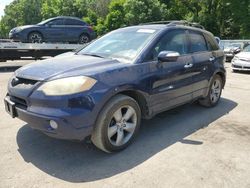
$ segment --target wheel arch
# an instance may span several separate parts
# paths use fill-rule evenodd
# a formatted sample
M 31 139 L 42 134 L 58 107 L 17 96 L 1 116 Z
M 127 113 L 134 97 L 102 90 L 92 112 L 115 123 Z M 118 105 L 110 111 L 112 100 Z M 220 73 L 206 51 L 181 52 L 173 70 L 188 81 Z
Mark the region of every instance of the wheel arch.
M 29 40 L 29 38 L 30 34 L 35 33 L 39 33 L 43 38 L 44 41 L 44 36 L 41 31 L 36 30 L 32 30 L 28 32 L 27 36 L 27 40 Z
M 116 94 L 120 94 L 128 96 L 132 98 L 137 102 L 140 107 L 142 113 L 142 117 L 145 118 L 147 118 L 149 116 L 149 112 L 148 105 L 146 98 L 141 92 L 134 90 L 127 90 L 123 91 Z
M 79 38 L 83 35 L 85 35 L 89 37 L 90 40 L 90 35 L 85 31 L 83 31 L 83 33 L 82 31 L 78 37 Z
M 226 76 L 224 72 L 220 71 L 219 71 L 215 73 L 215 75 L 219 75 L 221 77 L 223 84 L 223 88 L 224 88 L 226 81 Z
M 120 87 L 122 88 L 114 88 L 109 92 L 108 93 L 104 98 L 104 100 L 100 106 L 97 110 L 98 115 L 99 114 L 112 98 L 120 94 L 128 96 L 134 99 L 138 104 L 141 110 L 142 116 L 142 118 L 149 119 L 150 117 L 150 108 L 148 107 L 148 103 L 147 98 L 143 92 L 137 90 L 132 88 L 124 88 Z

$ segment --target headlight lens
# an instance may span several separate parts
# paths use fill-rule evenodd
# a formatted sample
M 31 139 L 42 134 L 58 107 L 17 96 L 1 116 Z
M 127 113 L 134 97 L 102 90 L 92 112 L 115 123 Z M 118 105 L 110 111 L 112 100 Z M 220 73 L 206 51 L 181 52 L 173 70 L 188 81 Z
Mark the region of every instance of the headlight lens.
M 96 80 L 92 78 L 84 76 L 79 76 L 75 77 L 71 77 L 59 79 L 47 82 L 38 88 L 38 91 L 42 91 L 45 95 L 50 96 L 57 96 L 68 95 L 81 92 L 86 91 L 92 88 L 96 82 Z
M 235 55 L 233 59 L 234 61 L 240 59 L 236 56 Z
M 23 30 L 22 28 L 18 27 L 16 28 L 15 29 L 14 27 L 13 32 L 19 32 Z

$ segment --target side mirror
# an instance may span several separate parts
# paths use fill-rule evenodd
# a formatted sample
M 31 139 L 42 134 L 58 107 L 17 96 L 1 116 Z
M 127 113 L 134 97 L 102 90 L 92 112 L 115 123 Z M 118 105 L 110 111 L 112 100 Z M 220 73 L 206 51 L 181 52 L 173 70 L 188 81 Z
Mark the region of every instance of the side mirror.
M 44 26 L 49 27 L 53 26 L 52 25 L 51 23 L 48 23 Z
M 177 52 L 173 51 L 161 51 L 158 56 L 158 61 L 161 62 L 173 62 L 177 61 L 177 60 L 180 56 L 181 55 Z

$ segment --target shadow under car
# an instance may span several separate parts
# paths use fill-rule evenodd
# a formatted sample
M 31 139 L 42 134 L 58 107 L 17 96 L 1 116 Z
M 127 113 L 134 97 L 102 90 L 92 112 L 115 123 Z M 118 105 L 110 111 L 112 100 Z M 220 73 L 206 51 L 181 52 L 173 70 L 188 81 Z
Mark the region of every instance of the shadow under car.
M 237 103 L 228 99 L 222 98 L 217 106 L 213 108 L 205 108 L 195 104 L 188 104 L 160 114 L 149 120 L 142 121 L 141 127 L 137 139 L 126 149 L 118 153 L 108 154 L 96 149 L 94 145 L 86 143 L 79 143 L 61 140 L 57 140 L 49 137 L 37 131 L 33 130 L 28 126 L 26 125 L 19 129 L 17 136 L 18 151 L 26 162 L 32 163 L 35 166 L 49 175 L 71 182 L 89 182 L 110 177 L 133 168 L 147 160 L 159 152 L 165 149 L 175 143 L 180 142 L 186 144 L 200 145 L 204 142 L 185 139 L 185 138 L 198 130 L 207 126 L 224 115 L 228 113 L 237 106 Z

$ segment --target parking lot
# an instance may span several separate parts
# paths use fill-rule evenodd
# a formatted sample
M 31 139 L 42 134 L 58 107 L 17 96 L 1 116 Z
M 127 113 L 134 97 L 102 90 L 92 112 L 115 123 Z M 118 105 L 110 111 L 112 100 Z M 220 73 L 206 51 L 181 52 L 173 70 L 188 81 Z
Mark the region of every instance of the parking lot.
M 30 128 L 20 120 L 11 118 L 4 110 L 3 99 L 6 93 L 7 81 L 13 72 L 7 70 L 0 72 L 0 163 L 0 187 L 67 187 L 71 186 L 80 187 L 184 187 L 250 187 L 250 109 L 250 73 L 232 73 L 230 63 L 226 63 L 227 71 L 227 82 L 220 103 L 215 108 L 205 108 L 195 104 L 189 104 L 158 115 L 151 120 L 143 121 L 139 135 L 135 142 L 124 151 L 113 154 L 107 154 L 97 149 L 90 143 L 81 143 L 52 139 L 41 133 Z

